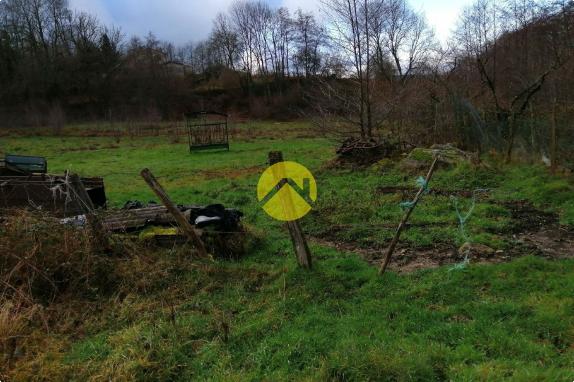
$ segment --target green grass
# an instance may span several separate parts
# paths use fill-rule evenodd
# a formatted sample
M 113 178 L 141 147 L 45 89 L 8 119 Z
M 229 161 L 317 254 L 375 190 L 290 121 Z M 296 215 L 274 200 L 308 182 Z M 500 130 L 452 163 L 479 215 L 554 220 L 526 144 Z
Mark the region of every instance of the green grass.
M 574 186 L 571 178 L 552 176 L 546 169 L 541 166 L 530 166 L 522 165 L 508 168 L 498 191 L 498 197 L 502 199 L 522 199 L 531 201 L 535 205 L 541 208 L 557 211 L 560 215 L 561 223 L 567 225 L 574 225 Z
M 85 176 L 105 176 L 106 191 L 112 204 L 117 206 L 130 199 L 140 199 L 146 201 L 153 196 L 138 173 L 144 168 L 150 168 L 174 198 L 181 203 L 207 203 L 206 197 L 201 197 L 202 191 L 212 194 L 222 187 L 231 185 L 230 179 L 253 184 L 266 167 L 268 151 L 283 150 L 285 158 L 304 158 L 305 165 L 315 170 L 331 152 L 332 146 L 328 141 L 317 139 L 293 139 L 280 141 L 267 139 L 261 139 L 254 142 L 234 142 L 230 151 L 200 152 L 189 154 L 186 143 L 170 144 L 167 138 L 154 138 L 126 139 L 117 144 L 113 138 L 68 138 L 35 137 L 31 138 L 4 138 L 2 148 L 5 153 L 19 153 L 23 155 L 38 155 L 47 157 L 50 173 L 61 173 L 67 169 Z M 252 191 L 250 198 L 255 200 L 256 194 Z
M 91 375 L 113 378 L 128 376 L 138 379 L 173 380 L 207 379 L 212 380 L 457 380 L 568 380 L 574 372 L 574 332 L 573 261 L 551 262 L 529 257 L 507 264 L 495 266 L 474 266 L 463 272 L 450 272 L 447 268 L 401 276 L 390 274 L 381 279 L 374 269 L 355 257 L 316 247 L 313 252 L 321 259 L 311 274 L 296 268 L 292 260 L 283 257 L 275 264 L 266 264 L 273 253 L 271 247 L 238 265 L 218 263 L 216 273 L 193 272 L 180 281 L 176 288 L 187 295 L 179 307 L 176 325 L 170 323 L 166 309 L 152 309 L 136 319 L 121 313 L 146 302 L 131 299 L 113 308 L 109 323 L 96 322 L 90 334 L 70 348 L 62 363 L 65 378 L 82 380 Z M 202 289 L 220 278 L 226 279 L 208 292 Z M 225 343 L 221 323 L 229 324 L 229 338 Z M 149 303 L 164 296 L 159 293 L 148 297 Z
M 313 216 L 312 231 L 318 235 L 327 235 L 334 230 L 340 231 L 344 238 L 368 245 L 381 246 L 394 236 L 394 227 L 400 219 L 403 213 L 400 203 L 408 200 L 399 195 L 377 194 L 377 188 L 398 185 L 415 187 L 415 176 L 403 174 L 396 169 L 391 169 L 384 172 L 366 172 L 357 174 L 356 172 L 329 172 L 321 175 L 323 192 Z M 437 243 L 460 244 L 464 242 L 458 229 L 458 220 L 451 200 L 445 196 L 426 195 L 412 216 L 411 222 L 419 225 L 407 231 L 403 237 L 412 247 L 427 247 Z M 484 233 L 484 229 L 502 229 L 510 223 L 507 211 L 499 207 L 486 203 L 479 203 L 472 218 L 466 226 L 470 234 L 483 233 L 481 240 L 487 244 L 501 244 L 496 234 Z M 431 183 L 429 187 L 454 190 L 485 186 L 476 182 L 478 175 L 469 180 L 458 178 L 457 170 L 438 172 L 436 178 Z M 469 200 L 462 200 L 461 205 L 470 206 Z M 351 191 L 345 186 L 352 184 Z M 457 183 L 452 182 L 453 176 Z
M 415 174 L 403 174 L 393 166 L 362 170 L 326 169 L 324 164 L 333 158 L 334 144 L 326 139 L 289 137 L 281 140 L 255 136 L 233 142 L 231 151 L 188 154 L 186 144 L 170 144 L 167 138 L 123 139 L 118 145 L 111 138 L 2 137 L 2 151 L 47 156 L 51 173 L 68 169 L 87 176 L 104 176 L 111 205 L 118 206 L 131 199 L 154 199 L 138 172 L 148 166 L 177 203 L 203 204 L 219 202 L 244 210 L 248 224 L 264 238 L 252 254 L 237 262 L 200 263 L 184 271 L 175 264 L 163 270 L 161 280 L 149 280 L 151 287 L 99 302 L 98 308 L 83 316 L 80 334 L 51 333 L 53 340 L 67 339 L 58 351 L 46 346 L 35 359 L 17 367 L 14 379 L 93 380 L 339 380 L 431 381 L 520 380 L 571 381 L 574 375 L 574 260 L 550 261 L 529 256 L 501 265 L 472 265 L 460 272 L 447 267 L 401 275 L 390 272 L 381 278 L 374 269 L 356 255 L 312 244 L 316 268 L 309 272 L 297 268 L 289 239 L 281 224 L 268 217 L 257 204 L 255 188 L 259 174 L 266 168 L 267 151 L 282 150 L 285 158 L 307 165 L 316 175 L 320 194 L 314 212 L 301 221 L 305 231 L 367 246 L 382 246 L 392 235 L 402 213 L 400 196 L 376 194 L 379 186 L 414 185 Z M 437 172 L 430 187 L 450 190 L 492 188 L 491 200 L 527 199 L 539 207 L 559 213 L 563 224 L 574 224 L 573 188 L 571 179 L 549 176 L 544 168 L 515 165 L 496 169 L 476 169 L 465 166 Z M 430 224 L 406 230 L 402 241 L 416 248 L 440 243 L 462 244 L 455 213 L 449 197 L 426 195 L 412 216 L 412 222 Z M 512 244 L 505 233 L 512 223 L 508 209 L 498 204 L 480 201 L 467 227 L 472 239 L 500 249 Z M 159 249 L 154 260 L 165 267 L 165 258 L 177 255 Z M 175 324 L 171 318 L 171 306 L 176 312 Z

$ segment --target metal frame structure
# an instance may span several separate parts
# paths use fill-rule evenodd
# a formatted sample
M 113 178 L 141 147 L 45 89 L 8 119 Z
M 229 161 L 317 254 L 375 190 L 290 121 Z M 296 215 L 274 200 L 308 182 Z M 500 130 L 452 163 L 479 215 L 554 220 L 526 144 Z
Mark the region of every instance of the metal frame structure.
M 185 114 L 185 122 L 188 133 L 189 145 L 189 152 L 218 149 L 224 149 L 229 150 L 228 114 L 212 111 L 199 111 Z

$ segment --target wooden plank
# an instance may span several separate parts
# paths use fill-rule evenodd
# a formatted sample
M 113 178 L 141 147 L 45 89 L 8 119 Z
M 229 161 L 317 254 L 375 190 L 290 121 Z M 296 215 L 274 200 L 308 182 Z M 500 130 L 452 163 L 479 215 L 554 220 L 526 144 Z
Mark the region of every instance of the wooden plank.
M 204 244 L 195 231 L 192 225 L 187 220 L 183 214 L 173 203 L 161 185 L 153 175 L 150 170 L 146 168 L 147 169 L 142 170 L 140 174 L 152 190 L 160 199 L 169 212 L 175 219 L 178 224 L 187 237 L 189 238 L 196 249 L 200 257 L 206 258 L 208 255 Z
M 177 224 L 175 219 L 164 206 L 155 206 L 139 209 L 125 210 L 106 217 L 103 223 L 109 230 L 116 231 L 126 231 L 140 228 L 150 224 L 164 225 Z
M 305 237 L 299 221 L 297 220 L 285 223 L 288 228 L 298 262 L 300 266 L 308 269 L 312 268 L 312 256 Z M 270 152 L 268 157 L 270 165 L 272 165 L 283 162 L 283 157 L 282 152 Z M 280 181 L 278 175 L 276 181 Z

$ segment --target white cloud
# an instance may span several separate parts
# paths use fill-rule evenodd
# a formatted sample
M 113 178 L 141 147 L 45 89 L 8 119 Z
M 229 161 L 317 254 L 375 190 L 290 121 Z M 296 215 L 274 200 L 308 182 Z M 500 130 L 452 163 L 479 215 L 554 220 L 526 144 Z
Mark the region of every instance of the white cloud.
M 438 11 L 428 11 L 424 14 L 426 14 L 427 20 L 430 26 L 434 28 L 437 38 L 442 42 L 446 42 L 451 35 L 452 31 L 454 28 L 459 15 L 459 12 L 455 9 L 448 9 L 450 10 Z
M 447 41 L 456 25 L 458 18 L 464 7 L 472 3 L 475 0 L 412 0 L 411 3 L 417 11 L 423 11 L 429 24 L 435 31 L 437 37 L 443 44 Z
M 81 0 L 70 0 L 71 8 L 88 12 L 95 15 L 104 23 L 121 27 L 122 31 L 129 37 L 133 35 L 144 36 L 151 31 L 161 40 L 168 40 L 178 44 L 183 44 L 190 41 L 197 41 L 207 37 L 212 27 L 212 21 L 218 12 L 227 11 L 234 0 Z M 443 42 L 447 39 L 455 25 L 459 13 L 464 6 L 473 0 L 411 0 L 411 4 L 418 10 L 424 11 L 430 24 L 435 30 L 438 38 Z M 279 4 L 288 8 L 293 12 L 300 8 L 305 11 L 317 14 L 320 20 L 324 17 L 320 12 L 321 0 L 267 0 L 274 4 Z
M 304 11 L 317 13 L 319 10 L 321 5 L 319 0 L 283 0 L 281 3 L 282 6 L 287 7 L 290 11 L 294 12 L 298 9 L 302 9 Z
M 227 10 L 233 0 L 211 0 L 207 1 L 195 0 L 111 0 L 70 0 L 70 7 L 97 15 L 103 23 L 119 26 L 128 37 L 133 35 L 144 36 L 151 31 L 160 39 L 171 41 L 177 44 L 183 44 L 190 41 L 196 41 L 206 38 L 211 29 L 212 21 L 218 12 Z

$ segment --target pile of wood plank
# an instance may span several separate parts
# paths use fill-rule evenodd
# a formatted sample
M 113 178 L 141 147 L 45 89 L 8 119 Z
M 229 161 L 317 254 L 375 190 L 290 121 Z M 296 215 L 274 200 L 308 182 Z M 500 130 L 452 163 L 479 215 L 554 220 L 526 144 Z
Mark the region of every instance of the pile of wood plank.
M 106 229 L 113 232 L 128 232 L 137 231 L 151 225 L 166 226 L 177 224 L 174 217 L 168 211 L 166 207 L 158 205 L 134 209 L 127 209 L 115 211 L 104 218 L 103 224 Z M 189 221 L 192 209 L 201 209 L 201 207 L 189 206 L 179 208 Z
M 177 226 L 178 223 L 172 213 L 164 206 L 151 204 L 153 205 L 145 206 L 137 208 L 117 210 L 108 212 L 102 220 L 103 227 L 112 232 L 130 232 L 139 231 L 149 226 Z M 240 217 L 244 214 L 234 209 L 226 209 L 220 205 L 206 206 L 184 205 L 180 205 L 176 207 L 183 215 L 186 221 L 195 226 L 196 219 L 201 216 L 207 215 L 213 219 L 214 216 L 218 219 L 212 223 L 215 230 L 225 230 L 234 231 L 239 230 Z

